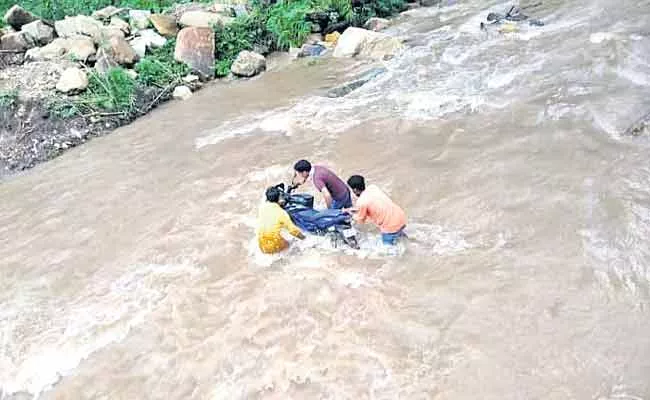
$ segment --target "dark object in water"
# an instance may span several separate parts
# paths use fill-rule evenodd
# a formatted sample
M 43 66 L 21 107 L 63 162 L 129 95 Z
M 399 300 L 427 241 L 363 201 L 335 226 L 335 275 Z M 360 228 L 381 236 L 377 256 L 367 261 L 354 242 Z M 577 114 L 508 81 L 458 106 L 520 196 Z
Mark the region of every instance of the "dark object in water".
M 528 20 L 531 26 L 543 26 L 544 24 L 541 20 L 531 19 L 526 15 L 522 13 L 519 7 L 512 5 L 505 15 L 500 14 L 492 12 L 487 15 L 487 21 L 491 23 L 498 23 L 503 21 L 520 22 Z M 485 29 L 485 24 L 481 22 L 481 29 Z M 540 5 L 542 3 L 538 3 L 534 6 Z
M 624 131 L 623 136 L 640 136 L 650 134 L 650 113 L 647 113 L 635 122 L 629 127 Z
M 355 79 L 351 81 L 331 89 L 327 93 L 327 97 L 334 98 L 342 97 L 357 89 L 385 72 L 386 72 L 386 68 L 380 67 L 370 69 L 370 70 L 362 74 Z

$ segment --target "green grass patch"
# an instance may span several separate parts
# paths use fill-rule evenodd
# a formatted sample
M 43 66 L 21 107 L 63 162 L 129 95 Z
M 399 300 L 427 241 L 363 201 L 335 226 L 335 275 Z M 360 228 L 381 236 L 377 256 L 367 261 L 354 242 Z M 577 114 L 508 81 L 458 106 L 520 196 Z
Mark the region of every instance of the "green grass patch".
M 154 50 L 135 65 L 135 69 L 138 74 L 138 81 L 144 85 L 164 88 L 175 82 L 179 81 L 190 72 L 190 68 L 183 63 L 175 61 L 174 56 L 175 40 L 168 40 L 165 46 Z
M 281 50 L 286 50 L 292 47 L 297 47 L 301 45 L 311 32 L 312 24 L 306 20 L 307 14 L 315 9 L 309 1 L 303 0 L 298 0 L 294 1 L 288 0 L 280 0 L 270 9 L 266 27 L 275 36 L 277 48 Z
M 150 10 L 155 12 L 159 12 L 164 10 L 176 3 L 182 3 L 186 1 L 160 0 L 23 0 L 19 1 L 13 0 L 0 0 L 0 13 L 3 16 L 6 11 L 15 4 L 19 4 L 24 8 L 41 17 L 47 19 L 63 19 L 66 15 L 71 16 L 82 14 L 88 15 L 97 10 L 112 5 L 119 7 L 128 7 L 138 9 Z

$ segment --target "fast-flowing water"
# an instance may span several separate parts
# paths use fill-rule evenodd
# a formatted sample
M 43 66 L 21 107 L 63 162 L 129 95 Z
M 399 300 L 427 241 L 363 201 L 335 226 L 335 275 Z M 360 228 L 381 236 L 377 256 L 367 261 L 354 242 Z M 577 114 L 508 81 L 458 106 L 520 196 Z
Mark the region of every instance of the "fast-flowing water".
M 385 65 L 389 71 L 342 99 L 320 97 L 322 91 L 372 66 L 360 61 L 301 61 L 252 81 L 208 87 L 186 102 L 169 105 L 127 127 L 0 184 L 0 398 L 84 399 L 650 399 L 650 170 L 648 138 L 621 136 L 627 126 L 650 109 L 650 2 L 602 0 L 546 1 L 526 12 L 547 24 L 506 35 L 478 30 L 488 11 L 503 11 L 509 4 L 476 0 L 412 12 L 388 32 L 408 39 L 409 48 Z M 377 231 L 363 227 L 361 252 L 331 248 L 326 241 L 310 238 L 280 257 L 264 258 L 255 249 L 253 226 L 265 186 L 287 180 L 292 163 L 302 157 L 330 166 L 344 177 L 359 172 L 385 190 L 408 211 L 410 240 L 391 255 L 377 249 Z

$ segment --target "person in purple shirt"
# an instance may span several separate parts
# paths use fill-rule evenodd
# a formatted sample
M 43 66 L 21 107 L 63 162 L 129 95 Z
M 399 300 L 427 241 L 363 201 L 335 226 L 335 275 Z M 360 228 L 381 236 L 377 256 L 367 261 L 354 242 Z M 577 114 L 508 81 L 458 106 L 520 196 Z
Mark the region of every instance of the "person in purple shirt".
M 305 183 L 311 175 L 313 183 L 316 188 L 322 195 L 328 208 L 333 209 L 351 208 L 352 204 L 352 200 L 350 190 L 344 181 L 340 179 L 337 175 L 327 168 L 323 166 L 315 165 L 312 167 L 311 163 L 306 160 L 299 160 L 294 166 L 295 173 L 292 184 L 298 186 Z

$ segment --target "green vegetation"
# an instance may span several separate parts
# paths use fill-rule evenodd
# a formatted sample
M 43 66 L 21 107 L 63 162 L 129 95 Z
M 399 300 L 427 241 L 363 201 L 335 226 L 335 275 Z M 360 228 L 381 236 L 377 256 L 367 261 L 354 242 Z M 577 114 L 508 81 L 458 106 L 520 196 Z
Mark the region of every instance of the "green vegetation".
M 0 109 L 5 108 L 9 108 L 13 106 L 16 102 L 18 98 L 18 90 L 16 89 L 12 89 L 8 90 L 0 90 Z
M 178 2 L 171 0 L 19 0 L 0 0 L 0 13 L 3 15 L 9 8 L 15 4 L 19 4 L 24 8 L 45 19 L 61 19 L 66 16 L 82 14 L 89 15 L 93 12 L 102 8 L 112 5 L 120 7 L 128 7 L 142 9 L 146 9 L 158 12 L 163 10 Z
M 311 32 L 312 24 L 306 20 L 308 13 L 315 10 L 307 0 L 280 0 L 270 9 L 266 27 L 275 36 L 277 48 L 284 51 L 290 47 L 295 47 L 300 46 Z
M 93 71 L 89 73 L 89 86 L 82 94 L 75 98 L 67 99 L 56 99 L 50 102 L 49 107 L 50 113 L 58 117 L 66 118 L 73 116 L 83 116 L 109 113 L 113 115 L 127 117 L 131 115 L 136 111 L 135 106 L 136 81 L 128 75 L 123 68 L 113 68 L 103 75 Z
M 136 64 L 135 69 L 138 74 L 138 81 L 142 84 L 149 86 L 155 86 L 164 88 L 173 83 L 179 81 L 190 72 L 190 68 L 185 64 L 175 61 L 173 56 L 175 45 L 175 40 L 169 40 L 162 48 L 156 49 Z

